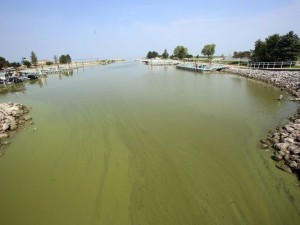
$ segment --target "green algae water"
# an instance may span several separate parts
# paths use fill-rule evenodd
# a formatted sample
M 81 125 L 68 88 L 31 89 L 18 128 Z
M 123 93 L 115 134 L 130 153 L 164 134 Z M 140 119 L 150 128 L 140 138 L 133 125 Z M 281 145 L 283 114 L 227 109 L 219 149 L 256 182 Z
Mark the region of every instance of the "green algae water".
M 10 101 L 22 103 L 33 108 L 30 113 L 35 123 L 16 134 L 0 160 L 0 225 L 171 225 L 220 224 L 224 225 L 259 224 L 267 225 L 296 224 L 300 221 L 300 189 L 294 185 L 297 181 L 296 175 L 288 174 L 276 169 L 269 153 L 258 149 L 259 140 L 266 136 L 269 129 L 285 122 L 297 110 L 297 105 L 287 100 L 288 96 L 275 87 L 259 82 L 228 74 L 217 73 L 203 74 L 177 70 L 173 67 L 150 67 L 137 63 L 126 62 L 106 66 L 88 67 L 79 70 L 70 75 L 50 75 L 38 82 L 23 84 L 12 88 L 7 92 L 1 89 L 0 98 L 2 102 Z M 283 101 L 276 100 L 280 94 L 284 95 Z

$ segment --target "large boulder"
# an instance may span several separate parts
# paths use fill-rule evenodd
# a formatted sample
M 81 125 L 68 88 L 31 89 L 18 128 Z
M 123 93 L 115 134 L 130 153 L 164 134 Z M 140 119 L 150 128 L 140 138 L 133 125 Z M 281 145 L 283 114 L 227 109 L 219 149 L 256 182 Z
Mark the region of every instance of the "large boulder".
M 2 126 L 2 128 L 0 128 L 4 131 L 8 130 L 10 126 L 9 125 L 9 124 L 5 122 Z
M 283 127 L 288 133 L 292 133 L 294 131 L 294 127 L 293 129 L 290 125 L 286 125 Z
M 284 164 L 282 165 L 278 165 L 277 163 L 276 167 L 286 172 L 291 173 L 292 173 L 292 171 L 290 167 Z
M 274 146 L 275 149 L 279 151 L 284 151 L 288 149 L 289 145 L 288 143 L 276 143 Z

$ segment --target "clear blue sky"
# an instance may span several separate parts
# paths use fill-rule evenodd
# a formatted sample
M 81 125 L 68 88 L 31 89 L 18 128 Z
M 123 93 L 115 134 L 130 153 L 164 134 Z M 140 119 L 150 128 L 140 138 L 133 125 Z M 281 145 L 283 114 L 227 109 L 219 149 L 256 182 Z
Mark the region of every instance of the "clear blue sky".
M 39 59 L 46 59 L 53 60 L 53 55 L 70 54 L 73 59 L 104 58 L 119 58 L 132 59 L 145 56 L 149 50 L 162 53 L 165 48 L 171 53 L 177 45 L 183 45 L 188 48 L 189 52 L 194 55 L 201 54 L 201 50 L 205 44 L 216 43 L 216 54 L 232 55 L 234 51 L 240 51 L 253 49 L 255 41 L 276 33 L 285 34 L 292 29 L 300 37 L 300 0 L 230 0 L 226 1 L 216 0 L 174 0 L 170 1 L 156 0 L 130 0 L 126 1 L 116 0 L 72 0 L 53 0 L 49 1 L 25 0 L 1 0 L 0 9 L 0 55 L 10 61 L 20 61 L 21 57 L 30 57 L 30 51 L 34 51 Z

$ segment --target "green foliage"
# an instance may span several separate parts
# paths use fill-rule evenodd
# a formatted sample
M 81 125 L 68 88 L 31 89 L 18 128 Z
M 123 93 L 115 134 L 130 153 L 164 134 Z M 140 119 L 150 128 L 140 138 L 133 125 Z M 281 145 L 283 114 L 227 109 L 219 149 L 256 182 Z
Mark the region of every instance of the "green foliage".
M 9 66 L 9 62 L 3 57 L 0 57 L 0 69 L 5 68 L 3 67 L 8 67 Z
M 49 61 L 48 62 L 47 60 L 46 65 L 53 65 L 53 62 Z
M 276 56 L 276 52 L 278 49 L 278 44 L 281 38 L 279 34 L 274 34 L 265 39 L 266 47 L 266 51 L 265 56 L 266 54 L 266 60 L 264 61 L 271 61 L 269 62 L 276 61 L 277 61 Z
M 251 61 L 252 59 L 252 61 L 256 61 L 260 62 L 267 61 L 267 46 L 265 42 L 260 40 L 260 39 L 255 42 L 255 49 L 252 53 Z
M 28 61 L 24 61 L 23 63 L 26 67 L 27 65 L 27 68 L 30 68 L 31 67 L 31 63 Z
M 67 59 L 67 63 L 71 63 L 72 62 L 71 58 L 69 54 L 68 53 L 66 57 Z
M 211 60 L 212 59 L 215 52 L 215 49 L 216 45 L 214 44 L 208 44 L 204 46 L 201 52 L 205 57 L 206 55 L 209 60 Z
M 189 55 L 188 53 L 188 49 L 183 46 L 178 46 L 174 49 L 173 54 L 173 58 L 176 58 L 181 59 L 185 58 Z
M 244 62 L 234 61 L 226 61 L 226 64 L 230 65 L 234 65 L 247 66 L 248 64 L 248 62 Z
M 150 59 L 158 57 L 160 55 L 155 51 L 149 51 L 147 55 L 147 58 Z
M 236 50 L 233 54 L 233 58 L 250 58 L 251 54 L 251 52 L 250 51 L 246 51 L 236 52 Z M 224 58 L 224 55 L 222 55 L 222 58 Z
M 298 56 L 300 53 L 300 39 L 292 30 L 285 35 L 280 36 L 279 34 L 275 34 L 270 36 L 263 41 L 259 40 L 255 42 L 255 48 L 252 55 L 251 59 L 252 61 L 263 62 L 267 62 L 290 61 L 296 61 Z
M 167 49 L 165 49 L 163 55 L 162 53 L 162 57 L 165 59 L 168 59 L 169 57 L 169 53 L 168 55 Z
M 37 64 L 37 62 L 38 60 L 36 55 L 32 50 L 31 55 L 31 61 L 32 65 L 36 66 Z
M 10 63 L 10 66 L 16 68 L 16 67 L 20 67 L 20 63 L 18 62 L 14 62 Z
M 300 52 L 300 40 L 298 36 L 291 31 L 285 35 L 281 36 L 280 40 L 278 42 L 277 47 L 274 51 L 278 58 L 276 59 L 279 61 L 296 61 L 298 56 Z
M 59 63 L 63 64 L 70 63 L 71 63 L 71 56 L 70 58 L 69 54 L 65 55 L 61 55 L 59 59 Z

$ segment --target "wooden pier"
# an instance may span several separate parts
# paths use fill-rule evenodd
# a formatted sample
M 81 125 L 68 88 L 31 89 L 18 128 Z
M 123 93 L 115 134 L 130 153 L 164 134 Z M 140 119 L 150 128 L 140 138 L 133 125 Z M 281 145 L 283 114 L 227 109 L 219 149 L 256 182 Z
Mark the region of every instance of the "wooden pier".
M 228 68 L 223 65 L 214 65 L 210 66 L 204 65 L 197 66 L 189 65 L 184 65 L 180 64 L 182 65 L 177 65 L 176 68 L 179 69 L 192 71 L 197 72 L 205 72 L 216 71 L 220 71 L 226 68 Z

